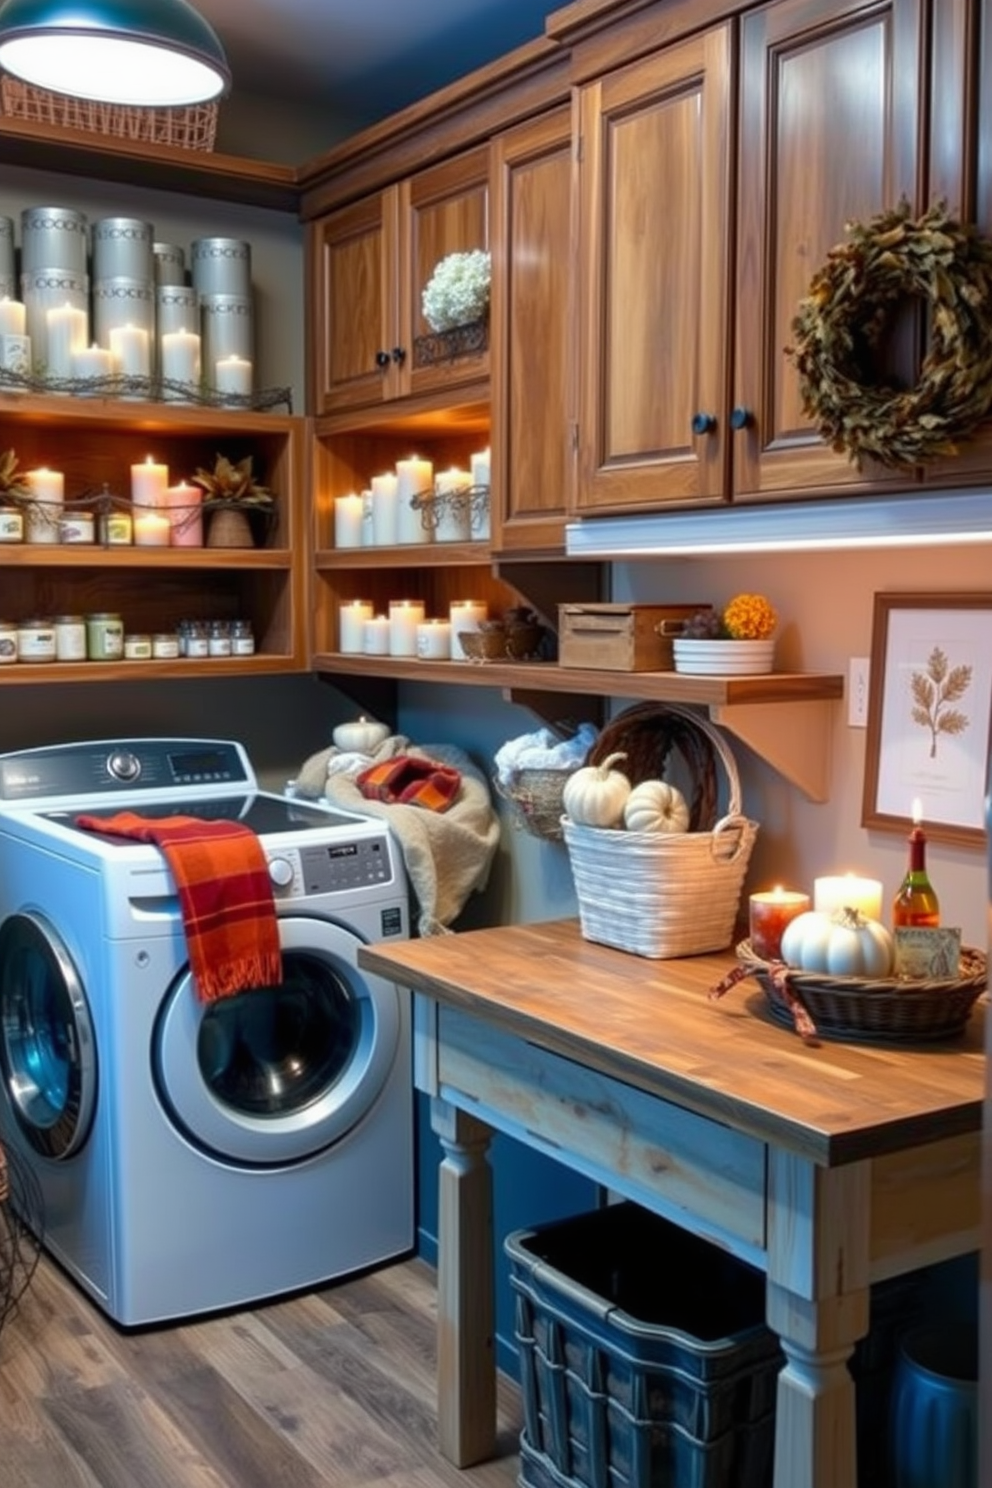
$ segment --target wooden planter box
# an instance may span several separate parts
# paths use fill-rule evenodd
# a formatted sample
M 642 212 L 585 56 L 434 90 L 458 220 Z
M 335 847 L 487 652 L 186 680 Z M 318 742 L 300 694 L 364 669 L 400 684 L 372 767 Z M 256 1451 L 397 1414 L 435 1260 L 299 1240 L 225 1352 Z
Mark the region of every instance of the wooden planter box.
M 702 604 L 660 605 L 611 603 L 559 604 L 559 662 L 562 667 L 586 668 L 634 672 L 673 670 L 672 639 L 688 618 L 709 606 Z

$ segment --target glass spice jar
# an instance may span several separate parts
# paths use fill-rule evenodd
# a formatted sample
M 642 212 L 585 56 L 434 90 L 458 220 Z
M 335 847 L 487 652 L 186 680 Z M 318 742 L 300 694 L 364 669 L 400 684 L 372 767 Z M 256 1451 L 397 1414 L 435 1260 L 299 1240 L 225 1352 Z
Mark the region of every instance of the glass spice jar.
M 129 633 L 124 636 L 124 660 L 143 661 L 152 659 L 152 642 L 150 634 L 136 633 Z
M 214 620 L 210 623 L 208 643 L 208 655 L 212 657 L 230 657 L 232 653 L 232 637 L 229 623 L 223 620 Z
M 17 654 L 19 662 L 37 663 L 52 662 L 56 661 L 56 641 L 53 621 L 49 618 L 30 618 L 19 622 L 17 628 Z
M 255 651 L 255 641 L 251 622 L 246 619 L 240 618 L 231 622 L 230 629 L 231 645 L 232 649 L 231 654 L 236 657 L 245 657 L 253 655 Z
M 152 658 L 157 660 L 172 659 L 177 659 L 181 655 L 180 636 L 174 632 L 152 634 L 151 638 Z
M 124 629 L 122 615 L 114 612 L 94 612 L 86 617 L 87 641 L 87 658 L 96 661 L 113 661 L 122 659 L 124 646 Z
M 53 625 L 55 633 L 56 659 L 63 662 L 84 661 L 87 657 L 87 639 L 86 624 L 83 615 L 59 615 L 54 617 Z

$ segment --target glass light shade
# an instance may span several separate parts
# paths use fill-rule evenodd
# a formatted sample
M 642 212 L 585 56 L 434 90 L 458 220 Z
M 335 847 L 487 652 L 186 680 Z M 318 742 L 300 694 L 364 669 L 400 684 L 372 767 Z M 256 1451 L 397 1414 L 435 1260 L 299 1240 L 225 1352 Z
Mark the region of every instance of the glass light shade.
M 184 0 L 44 0 L 6 0 L 0 7 L 0 67 L 30 84 L 75 97 L 132 106 L 178 106 L 212 99 L 228 91 L 231 76 L 221 43 L 210 25 Z

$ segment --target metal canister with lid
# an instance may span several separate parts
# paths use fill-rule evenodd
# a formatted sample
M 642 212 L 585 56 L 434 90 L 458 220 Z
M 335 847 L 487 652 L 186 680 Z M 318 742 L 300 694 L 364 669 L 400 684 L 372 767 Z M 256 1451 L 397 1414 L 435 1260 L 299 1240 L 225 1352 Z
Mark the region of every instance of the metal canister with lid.
M 124 628 L 122 616 L 114 612 L 94 612 L 86 617 L 87 643 L 87 655 L 90 660 L 99 661 L 113 661 L 122 659 L 124 643 Z
M 87 635 L 85 621 L 83 615 L 60 615 L 54 617 L 53 623 L 55 635 L 56 659 L 64 662 L 87 660 Z

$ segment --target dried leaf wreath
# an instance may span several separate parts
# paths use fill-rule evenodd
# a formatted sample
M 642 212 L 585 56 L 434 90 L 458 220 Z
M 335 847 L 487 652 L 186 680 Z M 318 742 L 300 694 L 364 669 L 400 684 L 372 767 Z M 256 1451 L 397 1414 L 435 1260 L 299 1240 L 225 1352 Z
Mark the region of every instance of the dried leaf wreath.
M 833 248 L 814 277 L 792 325 L 794 345 L 786 350 L 798 369 L 804 409 L 833 448 L 848 455 L 858 467 L 867 456 L 889 467 L 915 466 L 956 452 L 959 442 L 969 437 L 992 410 L 992 243 L 971 226 L 954 222 L 941 202 L 913 220 L 905 203 L 866 222 L 847 224 L 848 241 Z M 928 344 L 917 384 L 908 390 L 870 384 L 866 373 L 894 305 L 909 295 L 923 299 L 929 307 Z

